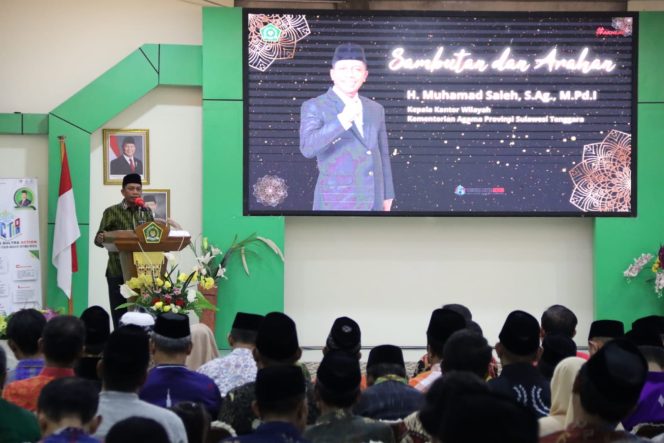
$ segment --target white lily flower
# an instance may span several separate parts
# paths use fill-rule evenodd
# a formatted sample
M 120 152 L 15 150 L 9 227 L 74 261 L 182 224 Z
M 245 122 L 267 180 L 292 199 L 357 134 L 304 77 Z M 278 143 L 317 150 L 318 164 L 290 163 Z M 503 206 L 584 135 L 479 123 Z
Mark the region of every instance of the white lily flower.
M 187 291 L 187 301 L 190 303 L 196 302 L 195 301 L 197 297 L 197 290 L 192 288 Z
M 217 256 L 221 254 L 221 250 L 219 248 L 213 247 L 211 248 L 211 252 L 213 256 Z
M 212 253 L 208 252 L 202 257 L 198 257 L 197 260 L 203 265 L 207 265 L 214 257 L 210 254 Z
M 217 278 L 226 278 L 225 276 L 226 268 L 220 265 L 216 275 Z
M 120 286 L 120 292 L 122 296 L 126 299 L 127 299 L 134 296 L 138 296 L 138 293 L 134 292 L 127 284 L 124 284 Z

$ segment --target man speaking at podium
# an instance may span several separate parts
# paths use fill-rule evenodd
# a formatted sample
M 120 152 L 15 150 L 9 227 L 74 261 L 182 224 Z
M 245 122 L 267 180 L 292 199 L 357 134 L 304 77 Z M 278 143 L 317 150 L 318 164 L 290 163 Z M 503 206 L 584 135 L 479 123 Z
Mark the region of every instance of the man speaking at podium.
M 110 231 L 123 230 L 133 230 L 140 224 L 153 220 L 152 212 L 144 206 L 142 199 L 138 200 L 142 194 L 142 182 L 139 174 L 132 173 L 127 175 L 123 179 L 121 192 L 123 199 L 120 203 L 109 207 L 104 211 L 100 225 L 94 241 L 95 245 L 102 247 L 105 240 L 105 234 Z M 124 282 L 120 261 L 119 252 L 108 252 L 109 256 L 106 273 L 109 295 L 109 301 L 114 327 L 118 327 L 120 317 L 125 313 L 127 309 L 116 310 L 116 307 L 126 302 L 125 298 L 120 294 L 120 287 Z

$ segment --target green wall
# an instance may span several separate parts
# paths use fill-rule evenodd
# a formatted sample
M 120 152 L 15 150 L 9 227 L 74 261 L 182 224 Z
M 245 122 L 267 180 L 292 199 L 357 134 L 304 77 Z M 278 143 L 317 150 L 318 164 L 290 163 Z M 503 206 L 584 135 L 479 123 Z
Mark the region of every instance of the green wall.
M 283 250 L 284 238 L 284 217 L 246 217 L 242 215 L 243 157 L 243 132 L 242 45 L 241 8 L 205 8 L 203 18 L 203 233 L 226 246 L 236 233 L 241 238 L 254 232 L 274 240 Z M 251 277 L 245 277 L 238 256 L 230 265 L 228 271 L 229 279 L 220 283 L 219 294 L 220 311 L 217 322 L 217 339 L 219 347 L 228 347 L 225 339 L 218 339 L 229 330 L 236 311 L 263 313 L 283 309 L 284 291 L 284 279 L 283 266 L 277 257 L 263 252 L 260 257 L 248 257 Z
M 655 313 L 664 314 L 664 300 L 658 298 L 644 276 L 640 276 L 628 284 L 621 274 L 633 260 L 644 252 L 656 253 L 660 244 L 664 244 L 664 205 L 659 180 L 663 177 L 664 165 L 664 85 L 662 81 L 664 74 L 664 55 L 661 44 L 664 39 L 664 13 L 640 13 L 639 48 L 638 109 L 637 136 L 633 143 L 637 153 L 637 217 L 625 219 L 596 219 L 594 243 L 595 318 L 613 318 L 625 321 L 627 329 L 633 320 L 644 315 Z

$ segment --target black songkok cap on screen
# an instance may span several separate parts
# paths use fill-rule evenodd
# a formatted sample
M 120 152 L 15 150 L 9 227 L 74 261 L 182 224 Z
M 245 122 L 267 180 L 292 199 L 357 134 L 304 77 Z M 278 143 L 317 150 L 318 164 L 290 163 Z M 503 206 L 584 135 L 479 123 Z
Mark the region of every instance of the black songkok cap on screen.
M 428 340 L 437 342 L 444 345 L 447 340 L 453 333 L 466 327 L 466 321 L 462 315 L 448 308 L 439 308 L 432 312 L 429 324 L 426 332 Z
M 251 331 L 258 331 L 263 320 L 264 316 L 256 314 L 251 313 L 237 312 L 234 320 L 232 325 L 232 329 L 237 329 Z
M 500 341 L 507 350 L 517 355 L 523 356 L 532 354 L 536 352 L 540 345 L 540 328 L 537 319 L 524 311 L 517 310 L 510 313 L 507 318 L 499 335 Z
M 268 367 L 258 370 L 255 383 L 255 392 L 256 400 L 260 402 L 266 402 L 281 401 L 287 398 L 294 397 L 305 393 L 306 388 L 304 375 L 300 367 L 293 365 L 279 365 Z
M 381 345 L 373 348 L 368 355 L 367 368 L 371 367 L 378 364 L 392 364 L 404 366 L 403 354 L 401 348 L 393 345 Z
M 106 342 L 110 334 L 110 316 L 101 306 L 91 306 L 84 310 L 80 317 L 85 325 L 86 333 L 85 347 L 87 353 L 97 354 L 101 353 Z
M 256 347 L 261 354 L 269 358 L 276 360 L 285 360 L 290 359 L 295 356 L 299 348 L 296 326 L 293 320 L 285 314 L 278 312 L 271 312 L 266 315 L 263 320 L 258 331 L 256 339 Z
M 338 393 L 347 393 L 359 388 L 361 380 L 361 374 L 359 360 L 345 352 L 339 351 L 329 351 L 323 358 L 317 371 L 317 382 L 330 391 Z
M 618 338 L 624 336 L 624 326 L 622 322 L 617 320 L 596 320 L 591 323 L 588 339 L 589 340 L 595 337 L 601 337 Z
M 635 345 L 624 339 L 619 338 L 611 341 L 605 345 L 586 362 L 581 370 L 586 372 L 590 384 L 605 398 L 609 400 L 634 402 L 638 399 L 646 378 L 648 370 L 646 361 Z
M 337 61 L 344 60 L 358 60 L 364 62 L 366 66 L 367 62 L 363 48 L 359 45 L 354 43 L 345 43 L 338 46 L 335 50 L 332 62 L 333 67 Z
M 335 320 L 327 339 L 326 344 L 329 350 L 342 350 L 351 353 L 355 353 L 359 352 L 361 343 L 361 332 L 358 324 L 353 320 L 347 317 L 340 317 Z
M 127 186 L 129 184 L 137 184 L 141 185 L 142 184 L 141 177 L 139 174 L 134 173 L 130 173 L 130 174 L 125 175 L 123 179 L 122 186 L 123 188 Z
M 157 334 L 161 335 L 161 336 L 175 339 L 187 337 L 191 335 L 188 315 L 168 313 L 163 313 L 157 316 L 153 330 Z

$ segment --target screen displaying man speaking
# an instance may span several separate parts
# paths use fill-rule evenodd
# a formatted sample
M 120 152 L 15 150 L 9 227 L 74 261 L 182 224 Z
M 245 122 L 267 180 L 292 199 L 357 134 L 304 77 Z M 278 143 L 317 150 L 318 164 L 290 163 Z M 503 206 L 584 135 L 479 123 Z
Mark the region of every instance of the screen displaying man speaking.
M 319 174 L 314 195 L 313 210 L 339 210 L 390 211 L 394 194 L 384 110 L 380 104 L 358 94 L 368 75 L 366 57 L 362 47 L 352 43 L 346 43 L 337 47 L 334 53 L 330 74 L 333 84 L 326 93 L 305 102 L 302 106 L 300 124 L 300 150 L 306 158 L 316 157 Z

